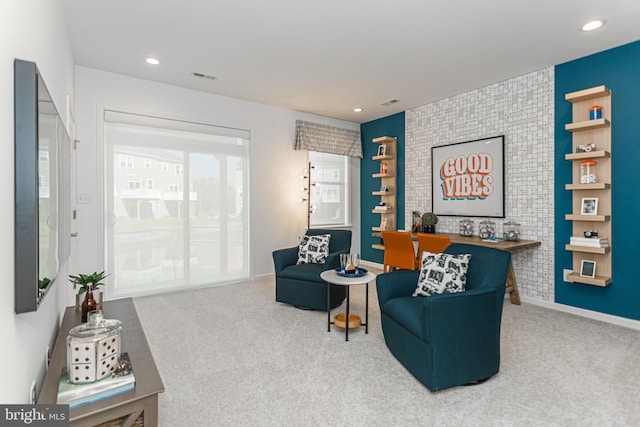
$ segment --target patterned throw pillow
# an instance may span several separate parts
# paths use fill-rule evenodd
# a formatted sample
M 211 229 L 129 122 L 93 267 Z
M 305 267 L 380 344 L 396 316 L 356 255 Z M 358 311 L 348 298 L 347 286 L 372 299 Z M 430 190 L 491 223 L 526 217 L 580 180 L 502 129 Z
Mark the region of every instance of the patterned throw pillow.
M 311 263 L 322 264 L 326 261 L 329 251 L 330 234 L 326 234 L 324 235 L 317 235 L 313 236 L 305 235 L 301 237 L 298 250 L 298 259 L 297 264 Z
M 467 254 L 452 255 L 450 254 L 436 254 L 425 251 L 422 255 L 421 270 L 416 290 L 414 291 L 413 296 L 429 296 L 437 294 L 463 292 L 466 285 L 466 275 L 471 255 Z

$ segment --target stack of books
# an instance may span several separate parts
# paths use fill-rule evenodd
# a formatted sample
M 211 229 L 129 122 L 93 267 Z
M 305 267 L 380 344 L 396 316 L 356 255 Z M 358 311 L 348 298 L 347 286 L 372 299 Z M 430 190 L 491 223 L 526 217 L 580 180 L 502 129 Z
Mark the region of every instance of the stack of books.
M 111 376 L 95 382 L 83 384 L 74 384 L 69 382 L 67 368 L 63 369 L 59 384 L 57 404 L 68 404 L 70 409 L 91 403 L 117 395 L 135 389 L 135 379 L 128 353 L 125 352 L 120 355 L 118 368 Z
M 609 247 L 608 238 L 588 238 L 584 237 L 572 236 L 570 239 L 570 245 L 581 246 L 595 247 L 600 248 L 604 248 Z
M 379 205 L 374 208 L 375 211 L 385 211 L 390 210 L 390 206 L 384 205 Z

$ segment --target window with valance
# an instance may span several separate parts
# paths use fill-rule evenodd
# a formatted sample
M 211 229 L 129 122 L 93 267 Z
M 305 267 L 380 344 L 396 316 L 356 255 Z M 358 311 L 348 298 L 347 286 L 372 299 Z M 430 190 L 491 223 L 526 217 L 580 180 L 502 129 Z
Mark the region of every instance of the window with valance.
M 360 158 L 362 158 L 362 145 L 359 131 L 351 130 L 297 119 L 296 123 L 295 144 L 294 148 L 297 150 L 305 149 L 311 151 L 321 152 Z

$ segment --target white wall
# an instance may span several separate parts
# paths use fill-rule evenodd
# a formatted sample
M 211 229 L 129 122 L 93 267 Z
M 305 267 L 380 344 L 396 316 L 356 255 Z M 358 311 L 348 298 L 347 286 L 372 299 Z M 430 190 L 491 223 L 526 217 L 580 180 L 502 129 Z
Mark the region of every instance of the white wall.
M 1 0 L 0 5 L 0 105 L 0 142 L 3 154 L 0 158 L 0 190 L 4 205 L 0 212 L 0 234 L 2 241 L 0 248 L 0 358 L 0 402 L 5 404 L 12 403 L 27 403 L 29 389 L 33 379 L 37 379 L 38 391 L 44 376 L 45 347 L 53 342 L 64 303 L 64 280 L 58 280 L 37 312 L 16 315 L 14 309 L 14 193 L 14 166 L 13 61 L 17 58 L 36 62 L 55 103 L 65 119 L 67 93 L 73 97 L 73 61 L 61 7 L 58 0 Z M 58 277 L 66 277 L 65 266 Z
M 104 158 L 98 119 L 104 107 L 121 108 L 152 113 L 158 115 L 250 130 L 251 225 L 250 241 L 252 275 L 257 276 L 273 273 L 272 250 L 297 245 L 297 237 L 306 227 L 305 205 L 299 202 L 300 175 L 307 162 L 306 151 L 293 151 L 295 120 L 302 119 L 359 131 L 359 124 L 264 105 L 101 71 L 79 66 L 76 70 L 76 88 L 77 134 L 80 141 L 77 157 L 77 193 L 90 193 L 91 204 L 78 204 L 77 266 L 79 271 L 100 271 L 104 266 L 102 211 L 102 182 Z M 360 240 L 359 159 L 354 159 L 352 163 L 353 225 L 353 242 L 355 251 Z
M 189 118 L 215 124 L 230 125 L 251 130 L 252 228 L 251 237 L 252 271 L 254 275 L 270 274 L 273 269 L 271 255 L 272 250 L 294 244 L 306 225 L 304 206 L 297 202 L 300 184 L 298 177 L 306 162 L 306 153 L 292 150 L 295 119 L 302 119 L 359 130 L 358 124 L 203 93 L 78 67 L 77 72 L 81 77 L 76 89 L 83 94 L 76 101 L 76 124 L 81 142 L 78 153 L 78 192 L 91 193 L 93 203 L 79 206 L 77 265 L 73 272 L 94 270 L 102 267 L 102 242 L 98 204 L 100 189 L 99 171 L 102 158 L 96 150 L 96 114 L 99 106 L 135 108 L 169 116 Z M 59 0 L 1 0 L 0 5 L 0 94 L 0 140 L 5 153 L 0 158 L 0 191 L 4 197 L 5 208 L 0 210 L 0 234 L 4 241 L 0 248 L 0 338 L 0 403 L 27 403 L 30 384 L 35 378 L 39 391 L 44 375 L 44 356 L 46 347 L 52 345 L 64 307 L 73 302 L 73 292 L 64 279 L 69 273 L 67 265 L 63 266 L 57 282 L 37 312 L 16 315 L 14 309 L 13 193 L 14 189 L 13 134 L 13 60 L 17 58 L 36 62 L 62 118 L 66 120 L 67 98 L 74 100 L 74 66 L 63 14 Z M 359 249 L 359 160 L 352 160 L 352 174 L 354 251 Z

